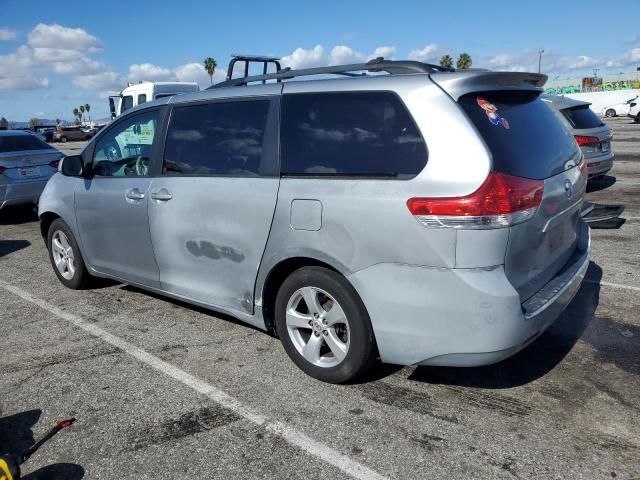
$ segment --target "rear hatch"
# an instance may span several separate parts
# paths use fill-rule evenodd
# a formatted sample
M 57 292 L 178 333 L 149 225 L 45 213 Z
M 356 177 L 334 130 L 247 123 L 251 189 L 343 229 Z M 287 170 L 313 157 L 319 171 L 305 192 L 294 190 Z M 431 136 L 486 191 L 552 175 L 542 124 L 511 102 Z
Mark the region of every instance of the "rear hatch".
M 20 135 L 11 136 L 7 135 L 0 136 L 0 170 L 3 175 L 15 181 L 27 181 L 45 178 L 50 176 L 57 167 L 57 163 L 63 155 L 60 152 L 33 135 Z
M 537 181 L 544 187 L 541 203 L 531 218 L 509 227 L 509 239 L 505 256 L 505 273 L 520 295 L 523 302 L 532 296 L 555 276 L 567 263 L 576 249 L 580 227 L 580 210 L 586 186 L 586 172 L 582 172 L 582 155 L 572 135 L 557 116 L 539 97 L 545 77 L 532 74 L 483 72 L 476 74 L 480 79 L 474 87 L 473 73 L 464 81 L 453 82 L 449 92 L 466 113 L 487 145 L 492 157 L 492 172 Z M 447 81 L 442 81 L 441 85 L 447 92 Z
M 610 128 L 590 109 L 588 104 L 584 104 L 562 109 L 560 111 L 563 116 L 573 129 L 573 133 L 588 163 L 591 160 L 595 161 L 607 158 L 611 155 L 611 144 L 612 132 Z

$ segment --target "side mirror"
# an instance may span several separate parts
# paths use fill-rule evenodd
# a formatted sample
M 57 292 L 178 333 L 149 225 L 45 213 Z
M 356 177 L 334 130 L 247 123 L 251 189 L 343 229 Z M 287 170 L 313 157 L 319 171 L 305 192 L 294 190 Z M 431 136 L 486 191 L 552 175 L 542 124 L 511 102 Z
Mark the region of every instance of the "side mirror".
M 83 172 L 83 166 L 84 166 L 82 158 L 80 155 L 71 155 L 62 158 L 59 163 L 58 170 L 62 175 L 67 176 L 74 177 L 78 177 L 82 176 Z
M 109 97 L 109 105 L 111 117 L 112 120 L 116 118 L 116 109 L 115 102 L 113 97 Z

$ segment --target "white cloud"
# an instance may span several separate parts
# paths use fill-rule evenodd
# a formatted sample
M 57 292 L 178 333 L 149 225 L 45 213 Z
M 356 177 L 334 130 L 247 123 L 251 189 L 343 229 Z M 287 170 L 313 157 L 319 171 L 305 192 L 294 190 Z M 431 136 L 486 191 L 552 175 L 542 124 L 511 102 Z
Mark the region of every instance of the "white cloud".
M 438 63 L 441 52 L 436 43 L 426 44 L 422 49 L 411 50 L 408 56 L 408 59 L 422 62 L 433 63 Z
M 291 54 L 281 58 L 281 63 L 283 67 L 289 67 L 293 69 L 309 68 L 313 67 L 324 66 L 328 64 L 328 59 L 321 45 L 316 45 L 312 50 L 306 50 L 302 48 L 298 48 Z
M 355 51 L 347 46 L 335 46 L 331 51 L 329 58 L 329 65 L 336 65 L 358 63 L 364 61 L 365 57 L 364 55 L 360 53 Z
M 520 71 L 537 72 L 538 68 L 539 55 L 536 50 L 529 50 L 516 53 L 503 53 L 488 57 L 480 57 L 476 63 L 480 67 L 487 67 L 491 69 L 509 71 Z M 548 51 L 543 54 L 541 64 L 541 69 L 543 73 L 568 73 L 574 71 L 587 70 L 595 67 L 604 66 L 606 62 L 602 60 L 584 55 L 573 57 L 564 56 L 552 51 Z
M 381 46 L 376 48 L 372 54 L 367 57 L 367 60 L 376 59 L 374 58 L 382 57 L 386 60 L 393 60 L 396 51 L 396 47 L 390 46 Z
M 612 68 L 616 68 L 632 66 L 636 67 L 640 66 L 640 47 L 638 48 L 634 48 L 622 55 L 613 60 L 607 62 L 606 66 Z
M 122 79 L 115 71 L 105 71 L 105 72 L 83 75 L 79 75 L 73 78 L 72 83 L 76 86 L 84 89 L 100 91 L 107 90 L 119 90 L 123 88 L 124 79 Z
M 83 51 L 81 50 L 96 51 L 101 48 L 101 43 L 95 36 L 88 34 L 83 28 L 71 28 L 56 24 L 47 24 L 39 23 L 28 35 L 28 44 L 33 47 L 52 48 L 74 50 Z
M 38 111 L 33 114 L 36 118 L 40 117 L 44 117 L 45 116 L 45 112 L 41 111 Z
M 170 69 L 147 63 L 141 64 L 132 64 L 129 68 L 129 79 L 134 82 L 141 81 L 166 81 L 171 80 L 175 77 L 173 73 Z
M 175 81 L 196 82 L 201 87 L 207 87 L 211 82 L 209 76 L 202 64 L 194 62 L 182 65 L 174 69 Z M 226 69 L 216 69 L 213 78 L 213 83 L 219 82 L 224 80 L 226 75 Z
M 8 41 L 13 40 L 17 37 L 17 33 L 15 31 L 5 27 L 0 27 L 0 41 Z

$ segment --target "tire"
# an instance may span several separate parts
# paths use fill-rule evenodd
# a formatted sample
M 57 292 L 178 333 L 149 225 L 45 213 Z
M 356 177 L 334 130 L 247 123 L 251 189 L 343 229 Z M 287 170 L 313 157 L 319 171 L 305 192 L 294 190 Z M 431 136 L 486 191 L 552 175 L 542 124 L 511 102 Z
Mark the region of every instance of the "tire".
M 605 113 L 605 116 L 609 118 L 615 117 L 616 115 L 616 111 L 613 109 L 607 109 Z
M 377 356 L 374 334 L 366 308 L 355 290 L 343 276 L 327 268 L 313 266 L 300 268 L 286 278 L 278 292 L 275 305 L 275 320 L 277 332 L 287 354 L 299 368 L 312 377 L 328 383 L 344 383 L 355 379 L 363 374 L 371 367 Z M 306 298 L 310 298 L 315 305 L 310 309 L 306 303 Z M 307 358 L 302 354 L 307 351 Z
M 59 141 L 63 143 L 66 143 L 68 141 L 67 137 L 63 136 L 64 137 L 60 137 Z
M 62 219 L 58 218 L 51 223 L 48 233 L 47 240 L 47 245 L 49 252 L 49 256 L 54 272 L 62 284 L 69 288 L 74 290 L 83 289 L 89 286 L 91 278 L 88 272 L 74 236 L 68 226 Z

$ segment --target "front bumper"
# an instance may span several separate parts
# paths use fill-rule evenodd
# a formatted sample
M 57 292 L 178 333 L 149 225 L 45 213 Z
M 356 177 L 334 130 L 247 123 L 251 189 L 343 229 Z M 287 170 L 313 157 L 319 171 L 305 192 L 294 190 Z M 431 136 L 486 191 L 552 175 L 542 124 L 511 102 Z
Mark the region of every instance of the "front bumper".
M 354 273 L 348 277 L 360 295 L 369 313 L 381 358 L 384 362 L 405 365 L 480 366 L 498 362 L 516 353 L 541 335 L 560 315 L 577 293 L 588 267 L 590 251 L 589 245 L 590 235 L 589 227 L 583 223 L 576 253 L 564 269 L 537 293 L 523 304 L 517 292 L 506 277 L 503 266 L 473 269 L 444 269 L 395 264 L 379 264 Z
M 33 203 L 37 203 L 40 196 L 48 180 L 49 179 L 41 179 L 33 181 L 9 183 L 0 185 L 0 209 L 12 205 Z

